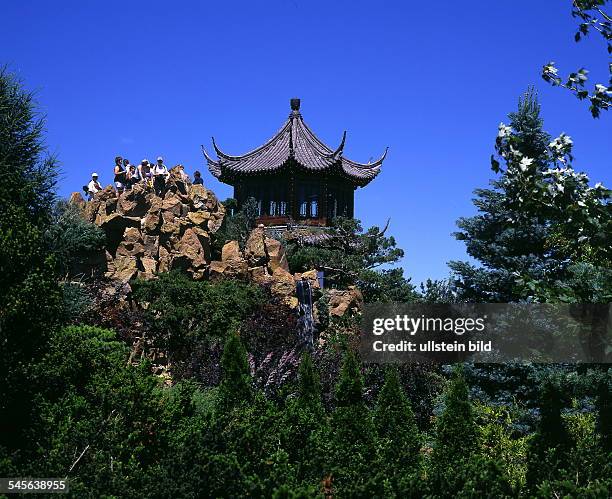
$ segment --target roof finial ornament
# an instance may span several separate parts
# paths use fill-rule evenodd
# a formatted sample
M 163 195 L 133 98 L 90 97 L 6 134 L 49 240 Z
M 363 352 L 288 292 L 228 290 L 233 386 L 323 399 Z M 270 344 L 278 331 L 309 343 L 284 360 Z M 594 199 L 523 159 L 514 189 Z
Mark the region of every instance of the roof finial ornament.
M 291 110 L 294 111 L 299 112 L 300 108 L 300 99 L 298 98 L 292 98 L 290 101 Z

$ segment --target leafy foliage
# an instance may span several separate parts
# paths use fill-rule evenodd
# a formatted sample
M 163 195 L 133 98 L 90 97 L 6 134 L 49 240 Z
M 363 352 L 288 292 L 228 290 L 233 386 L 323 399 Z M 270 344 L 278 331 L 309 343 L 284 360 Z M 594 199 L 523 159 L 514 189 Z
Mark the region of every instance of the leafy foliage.
M 146 315 L 159 345 L 173 352 L 179 352 L 192 348 L 197 343 L 224 338 L 237 329 L 238 325 L 264 303 L 264 296 L 260 289 L 250 284 L 226 280 L 215 283 L 191 280 L 188 276 L 179 272 L 162 273 L 157 280 L 139 281 L 133 285 L 133 296 L 136 301 L 149 304 L 146 310 Z
M 394 263 L 403 257 L 403 250 L 397 247 L 395 239 L 391 236 L 385 236 L 386 228 L 382 230 L 375 226 L 364 231 L 359 220 L 338 217 L 333 220 L 333 224 L 324 241 L 314 245 L 304 245 L 295 240 L 287 241 L 286 248 L 289 265 L 292 272 L 302 272 L 315 268 L 324 270 L 326 282 L 334 286 L 356 285 L 362 290 L 365 302 L 385 302 L 394 301 L 407 302 L 415 300 L 417 296 L 409 279 L 404 278 L 402 268 L 379 269 L 379 267 Z
M 82 215 L 80 207 L 62 200 L 57 203 L 52 213 L 51 223 L 45 234 L 46 243 L 55 258 L 59 274 L 64 275 L 73 275 L 78 274 L 79 269 L 83 267 L 93 253 L 103 250 L 106 240 L 104 232 L 97 225 L 87 222 Z
M 590 110 L 593 117 L 598 118 L 601 112 L 609 109 L 612 101 L 612 63 L 608 64 L 610 77 L 608 86 L 599 83 L 594 85 L 594 89 L 590 91 L 585 88 L 588 77 L 588 72 L 584 67 L 570 74 L 564 84 L 553 61 L 543 66 L 542 78 L 553 85 L 562 87 L 570 91 L 580 100 L 588 99 L 590 103 Z M 612 13 L 606 13 L 603 9 L 609 0 L 573 0 L 572 17 L 580 19 L 580 23 L 574 38 L 577 43 L 593 31 L 598 32 L 606 42 L 608 55 L 612 54 Z

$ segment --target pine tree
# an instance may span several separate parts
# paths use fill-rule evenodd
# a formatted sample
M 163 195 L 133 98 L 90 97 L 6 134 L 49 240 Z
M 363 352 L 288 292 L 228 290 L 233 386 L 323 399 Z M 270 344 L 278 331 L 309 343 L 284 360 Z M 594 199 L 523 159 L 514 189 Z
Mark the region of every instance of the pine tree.
M 302 357 L 298 372 L 298 402 L 300 407 L 308 409 L 314 413 L 322 413 L 323 409 L 321 397 L 321 385 L 319 375 L 314 365 L 310 354 L 307 351 Z
M 533 90 L 529 90 L 519 101 L 518 111 L 509 115 L 511 126 L 500 125 L 500 134 L 497 139 L 497 148 L 499 152 L 503 140 L 510 138 L 512 151 L 516 151 L 516 157 L 529 158 L 531 163 L 523 168 L 512 168 L 515 158 L 507 155 L 507 167 L 500 178 L 491 182 L 492 188 L 475 190 L 474 204 L 480 213 L 473 217 L 459 219 L 457 225 L 462 230 L 454 235 L 457 239 L 465 241 L 468 254 L 482 263 L 483 267 L 476 267 L 467 262 L 451 262 L 450 267 L 454 271 L 461 297 L 470 301 L 508 302 L 520 299 L 515 290 L 516 274 L 527 274 L 539 277 L 554 270 L 558 263 L 551 260 L 546 247 L 546 241 L 549 233 L 545 219 L 536 212 L 532 212 L 513 200 L 520 198 L 524 200 L 549 164 L 547 148 L 551 138 L 543 129 L 543 121 L 540 115 L 540 106 Z M 499 172 L 499 163 L 493 159 L 493 170 Z
M 461 230 L 455 237 L 466 242 L 467 253 L 482 264 L 479 268 L 467 262 L 451 262 L 460 299 L 465 301 L 508 302 L 530 299 L 534 301 L 609 301 L 612 291 L 609 281 L 612 250 L 612 192 L 599 183 L 591 188 L 587 174 L 575 172 L 571 166 L 572 139 L 563 133 L 553 140 L 544 130 L 538 100 L 533 90 L 529 90 L 519 101 L 518 111 L 509 115 L 510 125 L 500 124 L 495 147 L 497 155 L 491 157 L 492 169 L 498 176 L 489 189 L 476 189 L 474 203 L 480 214 L 473 217 L 459 219 L 457 225 Z
M 237 333 L 231 333 L 227 338 L 221 360 L 222 379 L 219 388 L 219 400 L 220 408 L 224 410 L 230 409 L 251 400 L 253 395 L 252 391 L 250 370 L 246 351 Z
M 418 460 L 420 445 L 419 433 L 411 406 L 401 386 L 397 368 L 388 366 L 385 373 L 385 381 L 377 400 L 376 406 L 373 412 L 374 423 L 379 439 L 379 462 L 386 468 L 388 472 L 405 473 L 406 469 L 413 466 Z
M 468 387 L 464 377 L 462 367 L 458 366 L 453 372 L 453 376 L 446 390 L 444 398 L 444 409 L 441 415 L 437 418 L 435 428 L 435 441 L 432 458 L 434 468 L 443 469 L 455 466 L 463 461 L 467 461 L 473 454 L 477 447 L 477 436 L 476 425 L 472 406 L 469 398 Z
M 527 485 L 530 490 L 534 490 L 539 482 L 558 478 L 558 472 L 568 466 L 567 457 L 570 445 L 570 437 L 562 418 L 564 391 L 559 379 L 552 375 L 542 382 L 540 397 L 540 420 L 536 432 L 532 438 L 528 452 Z
M 331 436 L 328 447 L 328 453 L 329 461 L 328 468 L 334 479 L 334 488 L 339 495 L 350 496 L 356 494 L 359 489 L 365 485 L 375 458 L 375 430 L 372 423 L 370 411 L 367 407 L 363 398 L 363 379 L 360 369 L 360 364 L 353 352 L 349 348 L 345 355 L 339 378 L 335 391 L 336 407 L 332 414 L 331 421 Z

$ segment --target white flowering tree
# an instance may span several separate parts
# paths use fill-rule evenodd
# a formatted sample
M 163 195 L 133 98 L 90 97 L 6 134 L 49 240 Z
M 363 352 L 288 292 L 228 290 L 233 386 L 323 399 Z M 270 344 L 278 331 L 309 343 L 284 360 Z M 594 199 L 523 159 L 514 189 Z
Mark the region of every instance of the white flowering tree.
M 593 275 L 593 283 L 599 279 L 596 275 L 610 273 L 612 266 L 612 206 L 609 201 L 612 193 L 599 182 L 592 187 L 587 174 L 576 172 L 572 167 L 572 139 L 564 133 L 553 139 L 544 131 L 538 101 L 532 90 L 520 100 L 518 112 L 510 115 L 510 124 L 499 124 L 494 154 L 491 158 L 492 169 L 499 177 L 492 182 L 492 189 L 477 189 L 474 203 L 480 212 L 477 216 L 458 220 L 460 231 L 454 236 L 466 242 L 468 253 L 483 264 L 480 268 L 465 262 L 451 262 L 450 266 L 455 273 L 460 294 L 467 300 L 490 301 L 544 300 L 561 299 L 598 299 L 612 291 L 612 273 L 608 291 L 593 289 L 585 294 L 584 290 L 574 293 L 564 287 L 573 277 L 579 264 L 582 278 L 589 269 Z
M 590 103 L 590 111 L 594 117 L 599 117 L 601 112 L 609 109 L 612 102 L 612 61 L 608 60 L 609 80 L 608 84 L 596 83 L 590 91 L 587 87 L 588 70 L 582 68 L 570 74 L 565 81 L 560 75 L 554 62 L 549 62 L 543 66 L 542 75 L 543 79 L 553 85 L 565 88 L 572 92 L 578 99 L 583 100 L 587 99 Z M 606 43 L 608 56 L 612 55 L 612 13 L 608 14 L 604 10 L 609 0 L 572 0 L 572 16 L 579 19 L 580 23 L 575 36 L 575 42 L 579 41 L 590 33 L 594 31 L 600 34 Z

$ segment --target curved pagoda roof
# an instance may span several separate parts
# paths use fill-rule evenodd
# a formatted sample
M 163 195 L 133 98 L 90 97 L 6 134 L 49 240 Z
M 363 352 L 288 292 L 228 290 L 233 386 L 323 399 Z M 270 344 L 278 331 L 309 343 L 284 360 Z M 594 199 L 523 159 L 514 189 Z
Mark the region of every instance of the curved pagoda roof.
M 375 162 L 366 164 L 355 162 L 343 156 L 346 135 L 345 131 L 339 146 L 333 150 L 319 140 L 306 124 L 300 112 L 300 99 L 291 99 L 291 113 L 281 128 L 271 139 L 261 146 L 241 156 L 234 156 L 224 153 L 217 145 L 213 136 L 212 143 L 217 156 L 216 160 L 209 156 L 202 145 L 202 150 L 211 173 L 222 181 L 231 184 L 233 180 L 239 177 L 276 172 L 293 167 L 305 171 L 335 174 L 346 178 L 356 185 L 365 187 L 379 172 L 388 150 Z

